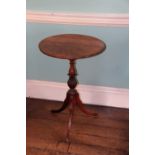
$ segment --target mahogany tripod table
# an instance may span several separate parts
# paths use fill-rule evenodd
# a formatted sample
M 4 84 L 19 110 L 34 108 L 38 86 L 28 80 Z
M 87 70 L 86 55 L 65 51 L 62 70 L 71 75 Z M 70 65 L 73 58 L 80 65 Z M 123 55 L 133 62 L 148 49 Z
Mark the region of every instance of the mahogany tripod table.
M 62 59 L 66 59 L 70 61 L 70 66 L 68 76 L 69 74 L 69 79 L 67 83 L 69 87 L 66 97 L 63 104 L 61 108 L 56 110 L 52 110 L 53 113 L 57 113 L 62 111 L 68 107 L 69 106 L 70 106 L 69 111 L 69 119 L 66 137 L 66 141 L 69 142 L 70 140 L 69 134 L 70 132 L 72 121 L 74 110 L 75 104 L 79 107 L 81 111 L 88 115 L 96 116 L 98 114 L 86 110 L 83 105 L 82 101 L 80 99 L 79 94 L 76 89 L 75 89 L 78 83 L 77 78 L 76 80 L 77 73 L 76 68 L 76 64 L 75 64 L 77 59 L 86 58 L 90 57 L 95 56 L 101 53 L 105 50 L 106 46 L 104 42 L 94 37 L 90 36 L 75 34 L 63 34 L 61 35 L 52 36 L 47 38 L 46 38 L 39 43 L 39 49 L 45 54 L 49 56 Z

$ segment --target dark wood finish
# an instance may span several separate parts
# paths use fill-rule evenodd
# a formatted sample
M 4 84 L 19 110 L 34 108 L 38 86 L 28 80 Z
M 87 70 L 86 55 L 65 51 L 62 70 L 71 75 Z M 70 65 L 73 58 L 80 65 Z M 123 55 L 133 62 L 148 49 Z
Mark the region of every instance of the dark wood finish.
M 97 38 L 90 36 L 75 34 L 64 34 L 62 35 L 52 36 L 45 39 L 40 42 L 39 45 L 40 50 L 45 54 L 49 56 L 58 58 L 67 59 L 70 61 L 70 66 L 68 75 L 69 75 L 68 85 L 70 89 L 69 89 L 67 93 L 66 98 L 61 108 L 56 110 L 52 110 L 53 113 L 57 113 L 62 111 L 69 106 L 70 106 L 69 114 L 70 112 L 68 126 L 66 136 L 66 141 L 70 143 L 70 137 L 69 135 L 72 123 L 73 113 L 74 113 L 75 105 L 78 105 L 81 111 L 88 115 L 97 116 L 97 114 L 95 113 L 90 112 L 85 109 L 81 100 L 80 99 L 79 94 L 76 89 L 75 89 L 78 83 L 77 79 L 76 78 L 77 73 L 75 63 L 76 60 L 81 58 L 85 58 L 97 55 L 104 51 L 106 47 L 105 43 Z
M 75 112 L 79 114 L 73 116 L 74 122 L 71 132 L 72 139 L 71 143 L 66 143 L 64 140 L 64 134 L 62 131 L 67 124 L 68 112 L 66 110 L 61 113 L 57 114 L 51 114 L 51 109 L 54 109 L 60 106 L 61 102 L 44 100 L 32 99 L 27 99 L 27 123 L 26 127 L 27 131 L 26 135 L 27 141 L 27 155 L 88 155 L 86 154 L 93 155 L 127 155 L 129 154 L 128 150 L 129 142 L 128 143 L 129 137 L 129 132 L 128 109 L 115 108 L 111 107 L 91 106 L 86 105 L 86 107 L 99 113 L 99 117 L 84 117 L 83 113 L 79 113 L 79 109 L 77 108 Z
M 80 99 L 79 94 L 76 89 L 75 89 L 78 83 L 77 78 L 76 80 L 77 72 L 75 62 L 75 60 L 70 60 L 70 66 L 68 76 L 69 74 L 69 79 L 67 83 L 68 83 L 69 88 L 70 88 L 67 93 L 66 98 L 61 108 L 56 110 L 52 110 L 53 113 L 57 113 L 62 111 L 66 109 L 69 105 L 70 106 L 69 113 L 70 113 L 69 118 L 68 126 L 66 136 L 66 141 L 70 143 L 70 138 L 69 133 L 71 129 L 72 121 L 73 116 L 75 107 L 77 105 L 83 113 L 88 114 L 86 115 L 97 116 L 97 113 L 94 113 L 86 110 L 83 105 L 82 101 Z
M 58 35 L 49 37 L 41 41 L 39 45 L 40 50 L 45 54 L 52 57 L 60 58 L 64 59 L 73 60 L 83 58 L 85 58 L 97 55 L 101 53 L 105 50 L 106 46 L 104 42 L 94 37 L 90 36 L 75 34 L 64 34 L 62 35 Z

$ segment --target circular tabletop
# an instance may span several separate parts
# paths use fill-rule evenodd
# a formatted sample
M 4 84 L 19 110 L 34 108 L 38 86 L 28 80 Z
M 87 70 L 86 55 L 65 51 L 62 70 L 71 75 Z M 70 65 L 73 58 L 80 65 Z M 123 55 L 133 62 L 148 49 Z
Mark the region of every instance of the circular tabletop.
M 39 44 L 39 49 L 45 54 L 49 56 L 57 58 L 73 60 L 83 58 L 91 57 L 97 55 L 101 53 L 105 50 L 106 46 L 104 42 L 101 40 L 97 38 L 91 36 L 75 34 L 60 34 L 62 35 L 51 36 L 42 40 Z

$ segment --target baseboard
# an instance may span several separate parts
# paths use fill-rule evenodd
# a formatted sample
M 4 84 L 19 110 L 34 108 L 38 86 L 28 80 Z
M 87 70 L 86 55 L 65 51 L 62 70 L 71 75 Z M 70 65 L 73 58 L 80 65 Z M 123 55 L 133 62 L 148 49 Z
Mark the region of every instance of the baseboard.
M 128 89 L 118 88 L 105 87 L 101 86 L 83 85 L 78 85 L 77 89 L 80 93 L 80 96 L 83 102 L 87 104 L 100 105 L 105 106 L 118 107 L 123 108 L 127 108 L 130 106 L 128 105 L 129 99 L 129 94 Z M 54 82 L 46 81 L 31 80 L 27 80 L 27 84 L 26 85 L 27 87 L 26 92 L 26 96 L 28 97 L 44 99 L 50 100 L 54 100 L 63 101 L 65 97 L 68 88 L 67 84 L 63 83 Z
M 34 11 L 31 10 L 27 11 L 26 16 L 27 22 L 40 23 L 60 24 L 65 24 L 78 25 L 97 26 L 116 27 L 127 27 L 129 23 L 129 19 L 128 14 L 120 14 L 108 13 L 110 14 L 104 13 L 72 13 L 54 12 Z

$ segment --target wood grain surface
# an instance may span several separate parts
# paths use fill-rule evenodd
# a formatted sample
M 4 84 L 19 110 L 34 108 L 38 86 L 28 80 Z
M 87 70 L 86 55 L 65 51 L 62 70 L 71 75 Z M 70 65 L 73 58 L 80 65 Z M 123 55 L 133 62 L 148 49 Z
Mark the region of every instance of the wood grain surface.
M 67 109 L 61 113 L 55 114 L 51 114 L 51 109 L 58 108 L 62 104 L 61 102 L 44 100 L 34 99 L 27 99 L 27 131 L 26 135 L 27 139 L 27 155 L 129 155 L 128 149 L 129 145 L 129 133 L 128 131 L 129 125 L 128 109 L 115 108 L 111 107 L 91 106 L 85 106 L 90 110 L 97 111 L 99 115 L 98 117 L 91 117 L 84 115 L 77 107 L 75 110 L 75 114 L 73 119 L 73 123 L 71 133 L 71 143 L 67 143 L 63 140 L 65 140 L 65 135 L 66 131 L 65 131 L 68 121 L 69 114 Z
M 39 43 L 39 49 L 45 54 L 52 57 L 64 59 L 73 60 L 83 58 L 85 58 L 97 55 L 101 53 L 105 50 L 106 46 L 104 42 L 97 38 L 91 36 L 76 34 L 60 34 L 62 35 L 51 36 L 44 39 Z

